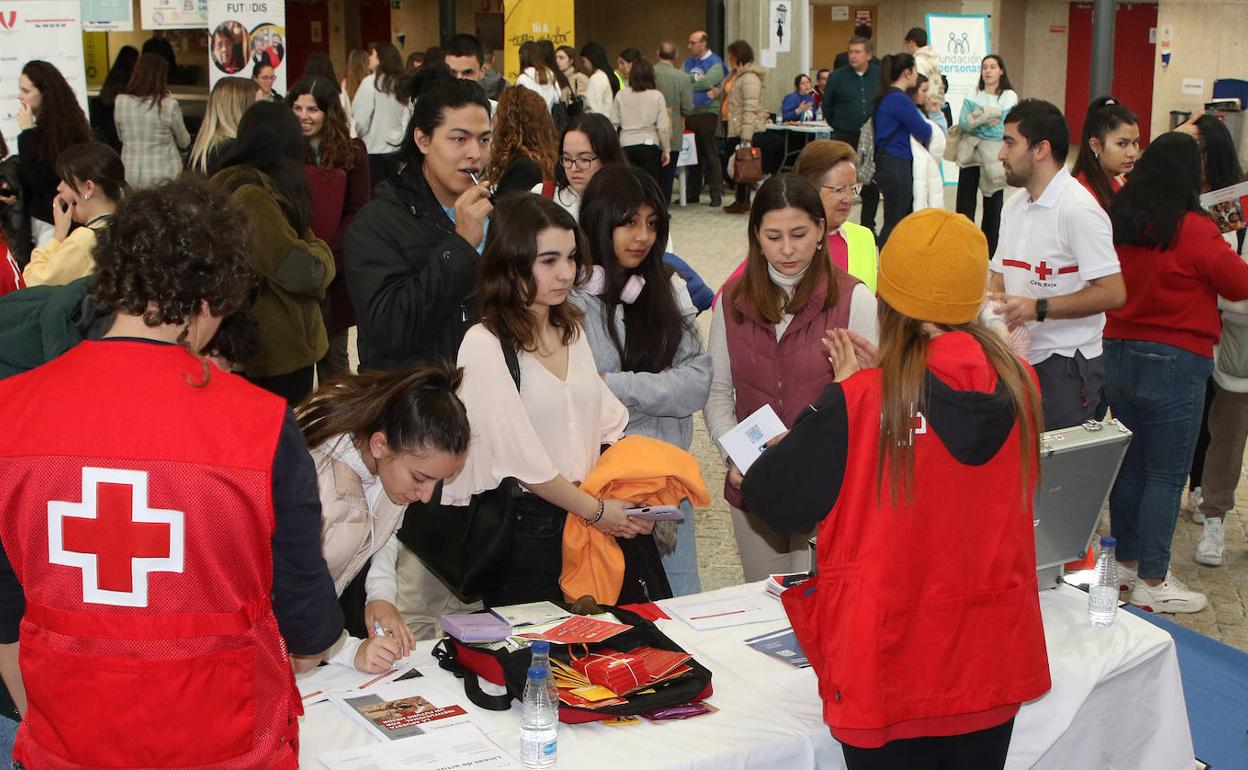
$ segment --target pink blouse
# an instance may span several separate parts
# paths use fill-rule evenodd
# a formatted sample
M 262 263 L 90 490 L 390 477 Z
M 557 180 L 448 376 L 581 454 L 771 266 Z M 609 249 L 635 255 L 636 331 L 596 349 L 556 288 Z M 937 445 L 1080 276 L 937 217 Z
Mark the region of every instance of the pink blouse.
M 479 323 L 468 330 L 459 350 L 457 364 L 465 370 L 459 395 L 466 407 L 471 427 L 471 441 L 465 466 L 458 476 L 443 486 L 443 503 L 451 505 L 466 505 L 472 494 L 496 487 L 502 479 L 511 476 L 527 484 L 543 484 L 560 475 L 573 482 L 581 482 L 598 461 L 600 444 L 618 441 L 628 421 L 628 411 L 600 378 L 588 343 L 583 333 L 570 345 L 567 378 L 559 380 L 532 354 L 522 351 L 518 353 L 521 375 L 520 393 L 515 389 L 497 338 Z

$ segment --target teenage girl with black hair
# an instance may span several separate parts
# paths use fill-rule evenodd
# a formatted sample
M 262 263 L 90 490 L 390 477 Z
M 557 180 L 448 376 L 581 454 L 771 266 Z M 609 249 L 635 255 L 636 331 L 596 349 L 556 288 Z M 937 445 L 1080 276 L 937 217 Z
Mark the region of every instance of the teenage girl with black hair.
M 663 260 L 669 225 L 667 210 L 657 183 L 643 170 L 625 165 L 612 165 L 597 173 L 588 186 L 580 218 L 593 261 L 592 274 L 583 291 L 573 291 L 572 301 L 586 312 L 583 328 L 600 374 L 611 392 L 628 408 L 629 421 L 624 433 L 650 436 L 688 450 L 693 438 L 693 417 L 705 405 L 711 381 L 711 361 L 695 324 L 696 312 L 684 283 Z M 700 592 L 692 509 L 679 525 L 660 524 L 655 532 L 667 577 L 676 596 Z
M 906 91 L 917 84 L 917 74 L 915 58 L 907 52 L 885 56 L 881 62 L 881 87 L 875 98 L 873 116 L 874 120 L 876 179 L 884 199 L 884 223 L 877 241 L 883 246 L 892 230 L 913 208 L 913 157 L 910 146 L 911 137 L 926 147 L 934 131 Z
M 581 60 L 589 76 L 583 98 L 585 111 L 607 115 L 620 86 L 612 70 L 604 47 L 596 41 L 589 41 L 581 48 Z
M 1073 170 L 1074 177 L 1087 188 L 1104 208 L 1108 209 L 1114 195 L 1125 184 L 1125 177 L 1134 167 L 1140 153 L 1140 136 L 1138 118 L 1113 97 L 1099 97 L 1090 104 L 1083 126 L 1080 148 Z

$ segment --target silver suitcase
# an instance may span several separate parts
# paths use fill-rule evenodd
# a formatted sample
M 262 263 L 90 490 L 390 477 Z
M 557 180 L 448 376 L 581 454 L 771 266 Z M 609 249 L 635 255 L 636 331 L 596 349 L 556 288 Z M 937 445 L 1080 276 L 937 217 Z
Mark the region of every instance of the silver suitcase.
M 1131 432 L 1119 421 L 1112 419 L 1103 422 L 1090 421 L 1078 426 L 1045 432 L 1041 438 L 1041 475 L 1034 499 L 1035 535 L 1038 577 L 1040 588 L 1053 588 L 1061 582 L 1064 563 L 1081 558 L 1093 540 L 1101 513 L 1107 501 L 1131 438 Z

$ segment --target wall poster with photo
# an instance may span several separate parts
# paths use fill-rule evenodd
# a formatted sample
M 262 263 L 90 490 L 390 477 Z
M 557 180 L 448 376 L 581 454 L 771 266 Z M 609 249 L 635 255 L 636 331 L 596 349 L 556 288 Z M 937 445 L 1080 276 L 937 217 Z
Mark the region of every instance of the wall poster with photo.
M 274 66 L 275 79 L 273 89 L 281 93 L 287 92 L 286 39 L 286 20 L 285 3 L 280 0 L 208 0 L 208 26 L 211 36 L 209 51 L 211 84 L 215 84 L 220 78 L 229 76 L 250 77 L 254 66 L 262 61 Z

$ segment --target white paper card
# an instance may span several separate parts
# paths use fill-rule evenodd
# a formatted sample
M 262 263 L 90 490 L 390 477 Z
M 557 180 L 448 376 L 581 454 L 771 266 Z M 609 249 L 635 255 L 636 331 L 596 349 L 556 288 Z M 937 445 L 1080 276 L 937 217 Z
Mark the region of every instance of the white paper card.
M 683 621 L 696 630 L 700 631 L 763 622 L 788 621 L 782 605 L 769 597 L 764 589 L 758 591 L 756 596 L 743 597 L 734 595 L 730 598 L 715 598 L 715 593 L 676 598 L 663 601 L 660 606 L 670 615 Z
M 320 760 L 328 770 L 448 770 L 468 767 L 484 770 L 512 770 L 522 767 L 490 740 L 475 725 L 463 724 L 428 734 L 359 748 L 331 752 L 321 755 Z
M 765 448 L 764 443 L 787 430 L 770 404 L 765 404 L 720 438 L 719 443 L 729 455 L 743 475 Z
M 1182 92 L 1184 95 L 1203 96 L 1205 88 L 1205 80 L 1198 78 L 1183 78 L 1182 83 Z
M 491 612 L 514 628 L 542 624 L 557 620 L 565 619 L 571 616 L 569 612 L 548 601 L 543 601 L 492 608 Z
M 770 69 L 776 68 L 777 62 L 777 51 L 769 49 L 761 50 L 760 61 L 761 66 Z

